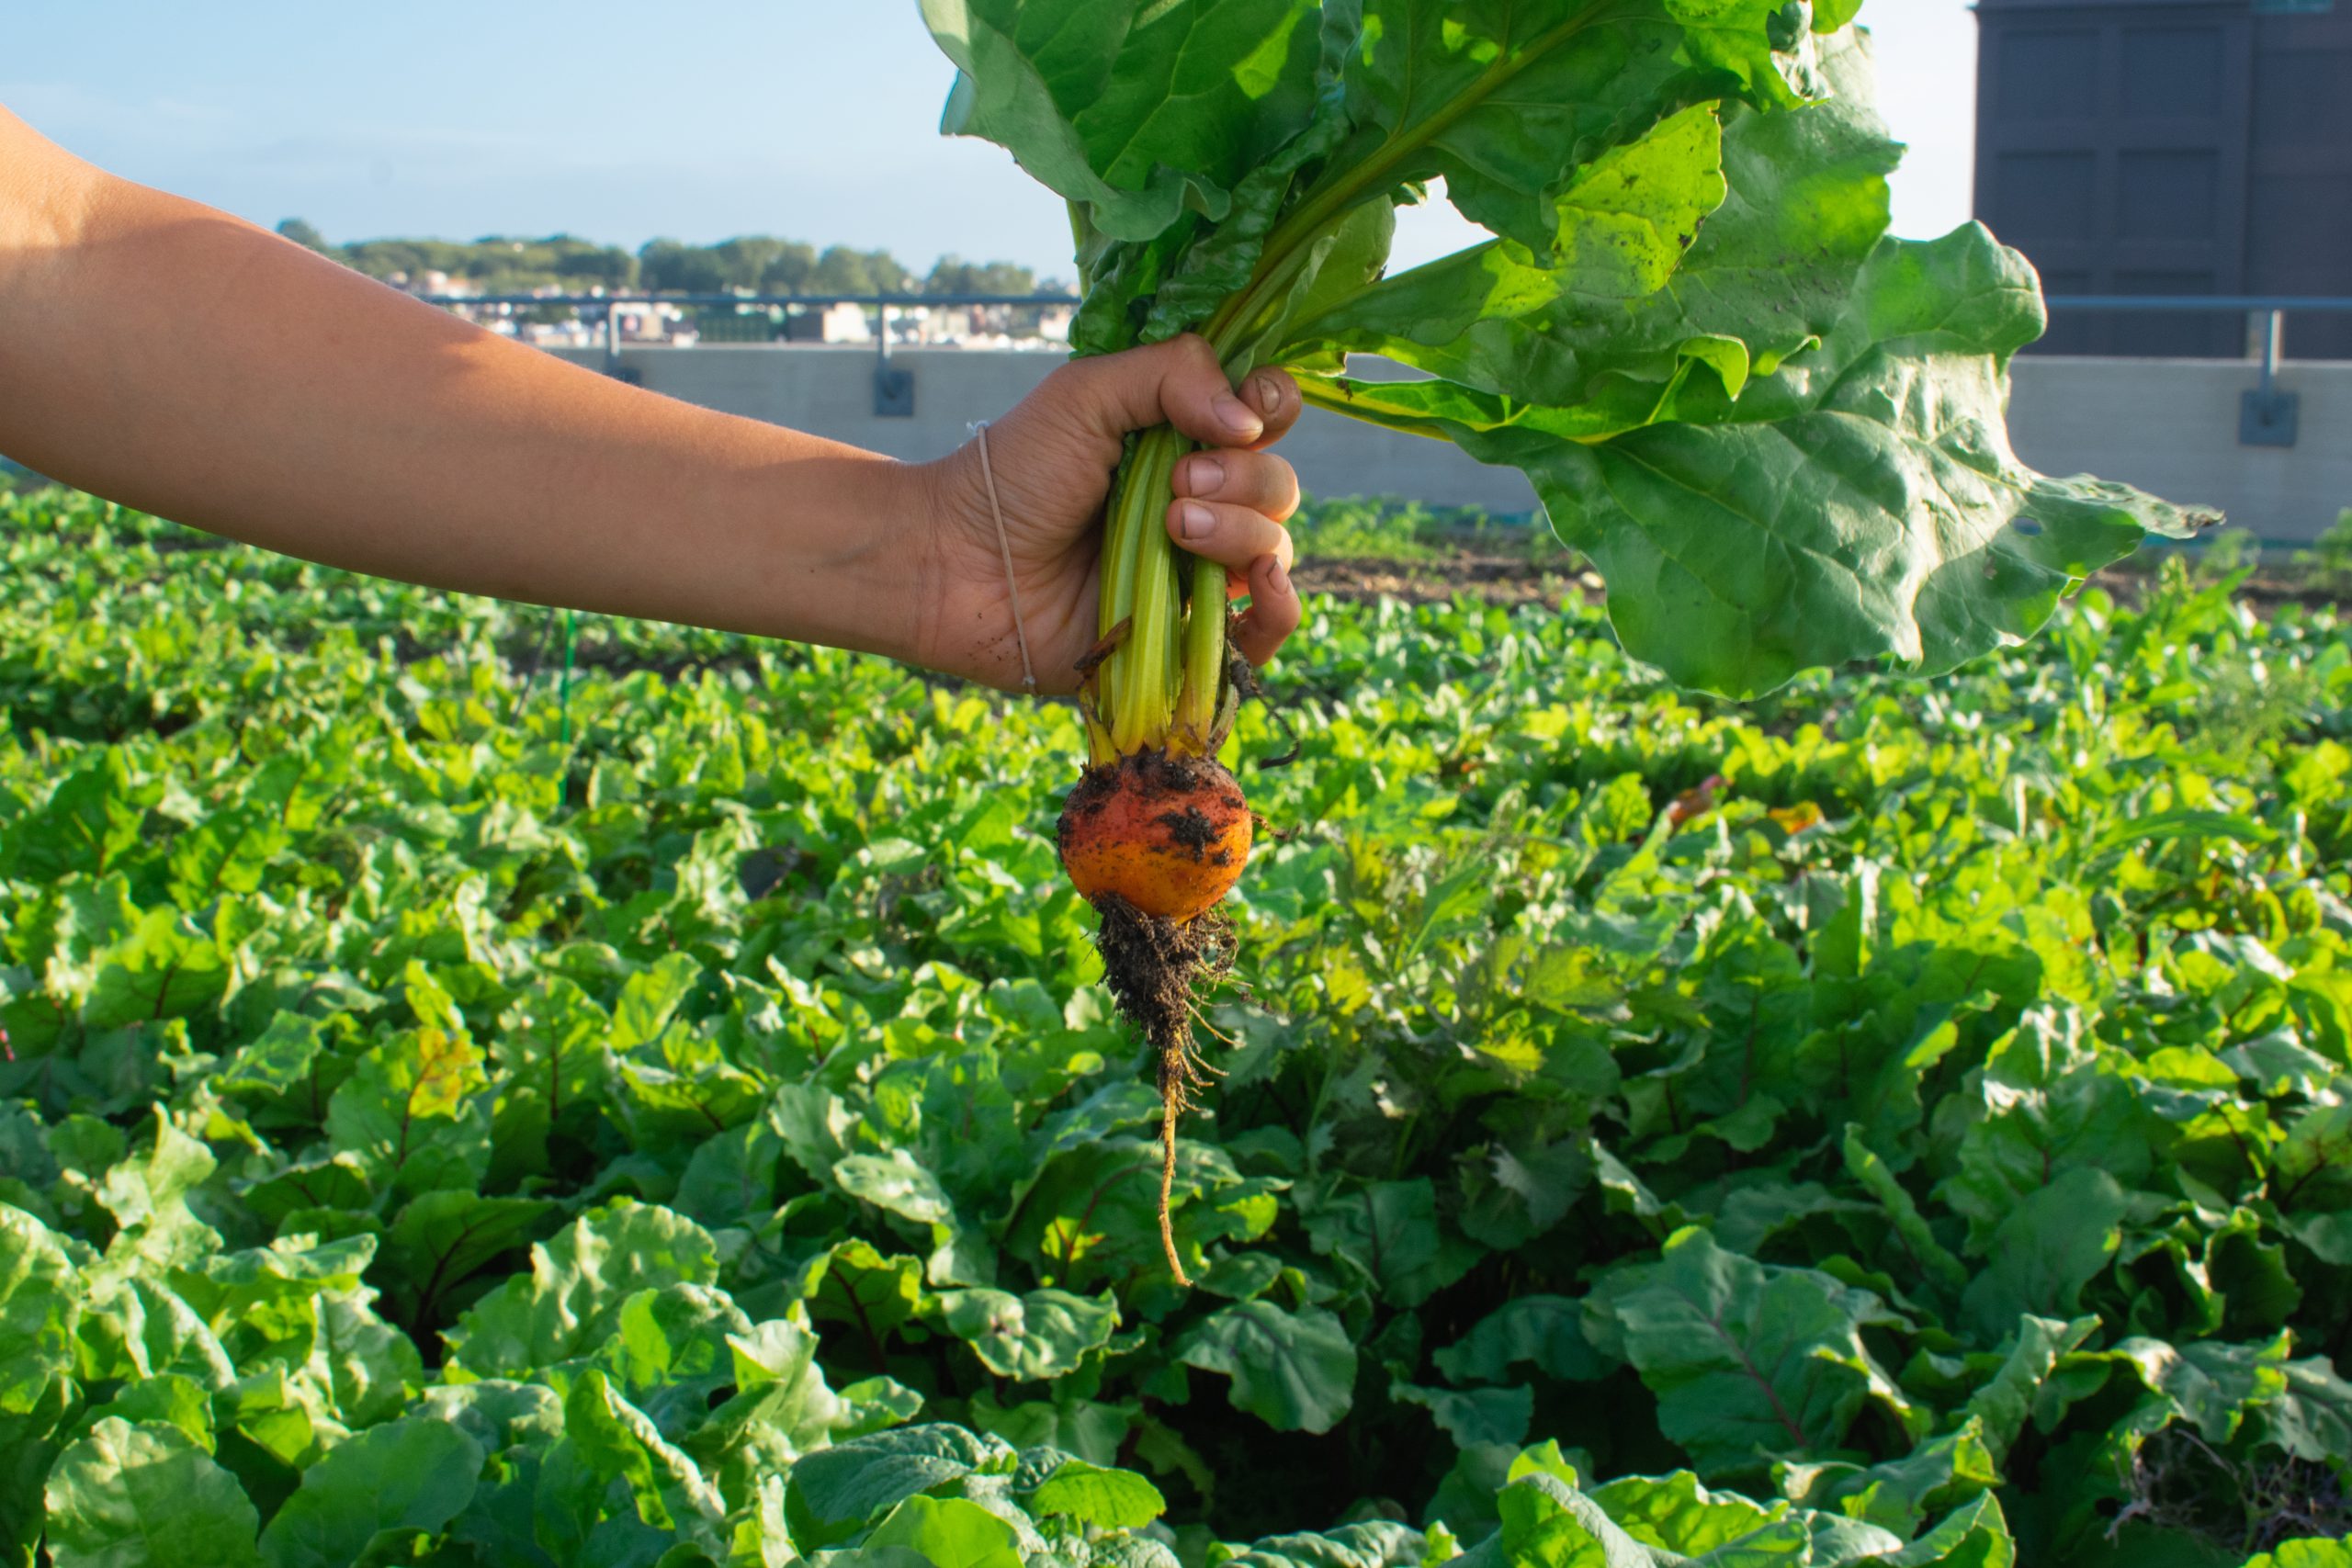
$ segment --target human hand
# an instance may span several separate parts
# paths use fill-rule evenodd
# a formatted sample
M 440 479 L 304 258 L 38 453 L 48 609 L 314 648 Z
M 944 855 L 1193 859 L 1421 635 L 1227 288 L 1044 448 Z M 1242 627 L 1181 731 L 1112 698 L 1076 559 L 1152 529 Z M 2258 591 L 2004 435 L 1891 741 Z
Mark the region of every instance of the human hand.
M 1229 592 L 1250 602 L 1235 625 L 1234 647 L 1255 665 L 1267 661 L 1299 623 L 1302 607 L 1288 578 L 1294 546 L 1283 523 L 1299 504 L 1297 479 L 1288 463 L 1264 450 L 1295 423 L 1303 405 L 1295 381 L 1278 368 L 1253 372 L 1237 396 L 1205 340 L 1188 334 L 1170 342 L 1066 364 L 988 431 L 988 454 L 1013 566 L 1031 658 L 1042 692 L 1063 694 L 1078 689 L 1078 661 L 1096 645 L 1102 517 L 1126 434 L 1166 423 L 1207 448 L 1179 461 L 1167 525 L 1179 547 L 1227 568 Z M 922 570 L 915 662 L 1008 690 L 1021 687 L 1022 665 L 997 526 L 977 444 L 968 445 L 926 469 L 932 500 Z

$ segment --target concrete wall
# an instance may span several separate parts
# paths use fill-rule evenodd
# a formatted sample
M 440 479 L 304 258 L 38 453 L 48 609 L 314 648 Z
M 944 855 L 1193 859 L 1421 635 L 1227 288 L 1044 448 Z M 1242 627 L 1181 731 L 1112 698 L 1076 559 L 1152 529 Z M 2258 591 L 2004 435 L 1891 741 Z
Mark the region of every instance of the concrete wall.
M 623 368 L 637 371 L 645 388 L 698 404 L 786 425 L 906 459 L 922 460 L 944 455 L 968 440 L 970 422 L 1001 415 L 1062 361 L 1058 354 L 1020 351 L 900 350 L 892 353 L 892 367 L 914 371 L 916 390 L 915 418 L 878 418 L 873 412 L 873 348 L 750 345 L 699 345 L 689 348 L 623 348 Z M 1342 417 L 1310 411 L 1281 446 L 1310 494 L 1321 496 L 1395 496 L 1443 505 L 1475 506 L 1497 513 L 1524 513 L 1537 506 L 1531 486 L 1516 470 L 1480 465 L 1444 442 L 1393 435 Z M 604 365 L 602 350 L 566 350 L 560 356 L 595 368 Z
M 2132 484 L 2180 504 L 2219 508 L 2232 522 L 2273 541 L 2313 539 L 2352 505 L 2352 363 L 2288 363 L 2278 385 L 2301 397 L 2299 442 L 2292 449 L 2239 446 L 2241 394 L 2258 381 L 2251 364 L 2210 361 L 2028 357 L 2016 361 L 2009 425 L 2014 446 L 2023 460 L 2051 475 L 2089 473 Z
M 2255 367 L 2238 362 L 2041 358 L 2018 361 L 2011 423 L 2014 443 L 2026 462 L 2052 474 L 2097 473 L 2188 504 L 2215 506 L 2271 540 L 2312 538 L 2352 504 L 2352 364 L 2289 364 L 2281 384 L 2302 394 L 2301 441 L 2292 450 L 2239 446 L 2239 393 L 2256 383 Z M 1002 413 L 1059 362 L 1051 353 L 914 350 L 893 353 L 892 366 L 915 373 L 916 418 L 877 418 L 873 412 L 874 351 L 852 347 L 714 345 L 624 349 L 623 363 L 651 390 L 914 460 L 941 456 L 968 438 L 968 422 Z M 1535 506 L 1532 490 L 1518 472 L 1479 466 L 1446 444 L 1388 434 L 1337 416 L 1310 412 L 1282 449 L 1316 496 L 1387 495 L 1517 514 Z M 602 351 L 568 351 L 563 357 L 601 367 Z

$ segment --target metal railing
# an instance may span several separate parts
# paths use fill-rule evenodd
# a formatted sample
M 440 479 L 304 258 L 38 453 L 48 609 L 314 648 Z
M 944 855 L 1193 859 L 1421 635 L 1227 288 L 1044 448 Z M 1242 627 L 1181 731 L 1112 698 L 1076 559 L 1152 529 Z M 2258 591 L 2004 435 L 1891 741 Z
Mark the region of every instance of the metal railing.
M 620 305 L 770 309 L 780 307 L 822 311 L 845 304 L 872 310 L 875 314 L 875 412 L 877 417 L 912 417 L 915 411 L 913 372 L 890 364 L 889 312 L 922 308 L 1076 308 L 1080 299 L 1069 294 L 777 294 L 713 293 L 499 294 L 484 295 L 428 294 L 417 296 L 424 302 L 446 308 L 502 307 L 570 307 L 603 328 L 605 374 L 623 379 L 631 379 L 621 363 Z
M 2053 295 L 2046 302 L 2053 311 L 2096 310 L 2177 314 L 2196 312 L 2245 314 L 2257 346 L 2258 383 L 2242 394 L 2239 441 L 2244 446 L 2290 448 L 2298 444 L 2301 396 L 2278 385 L 2285 342 L 2285 319 L 2289 313 L 2352 314 L 2352 298 L 2240 295 Z
M 447 308 L 570 307 L 603 328 L 606 374 L 622 377 L 619 305 L 825 310 L 847 304 L 874 311 L 876 412 L 888 418 L 913 416 L 912 372 L 890 365 L 890 311 L 929 308 L 1075 308 L 1080 299 L 1069 294 L 885 294 L 640 293 L 419 295 L 424 302 Z M 2285 347 L 2285 319 L 2290 313 L 2352 314 L 2352 298 L 2246 295 L 2060 295 L 2046 299 L 2052 312 L 2238 313 L 2248 316 L 2256 343 L 2257 385 L 2243 393 L 2239 441 L 2246 446 L 2292 447 L 2298 442 L 2300 395 L 2278 386 Z

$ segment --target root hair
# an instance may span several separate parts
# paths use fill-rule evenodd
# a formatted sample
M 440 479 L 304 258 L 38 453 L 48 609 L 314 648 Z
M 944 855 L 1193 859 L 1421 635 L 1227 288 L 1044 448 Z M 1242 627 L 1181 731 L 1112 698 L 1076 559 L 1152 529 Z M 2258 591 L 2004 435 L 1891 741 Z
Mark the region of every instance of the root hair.
M 1182 923 L 1147 915 L 1114 894 L 1093 900 L 1102 922 L 1096 942 L 1106 967 L 1106 983 L 1122 1015 L 1137 1027 L 1157 1056 L 1157 1088 L 1162 1102 L 1162 1165 L 1159 1218 L 1165 1258 L 1178 1284 L 1190 1287 L 1173 1238 L 1171 1213 L 1179 1122 L 1219 1072 L 1200 1055 L 1194 1041 L 1195 996 L 1230 972 L 1237 953 L 1230 920 L 1218 909 Z

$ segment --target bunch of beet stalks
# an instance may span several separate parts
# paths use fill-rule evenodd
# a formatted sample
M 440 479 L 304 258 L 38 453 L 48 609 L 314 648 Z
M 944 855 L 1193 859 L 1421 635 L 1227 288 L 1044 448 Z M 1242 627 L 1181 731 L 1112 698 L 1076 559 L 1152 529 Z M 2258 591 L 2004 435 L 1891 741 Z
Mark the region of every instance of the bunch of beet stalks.
M 1097 646 L 1080 663 L 1080 699 L 1090 760 L 1059 819 L 1058 846 L 1067 874 L 1101 916 L 1097 940 L 1114 1001 L 1155 1053 L 1163 1114 L 1159 1229 L 1168 1265 L 1178 1283 L 1190 1286 L 1174 1237 L 1171 1214 L 1179 1121 L 1213 1073 L 1193 1049 L 1197 996 L 1230 970 L 1236 953 L 1230 921 L 1216 908 L 1244 871 L 1253 841 L 1253 818 L 1232 774 L 1216 760 L 1252 679 L 1231 646 L 1227 569 L 1176 548 L 1162 523 L 1174 499 L 1174 470 L 1194 444 L 1165 425 L 1134 437 L 1121 465 L 1105 514 Z M 1219 347 L 1229 378 L 1247 372 Z

